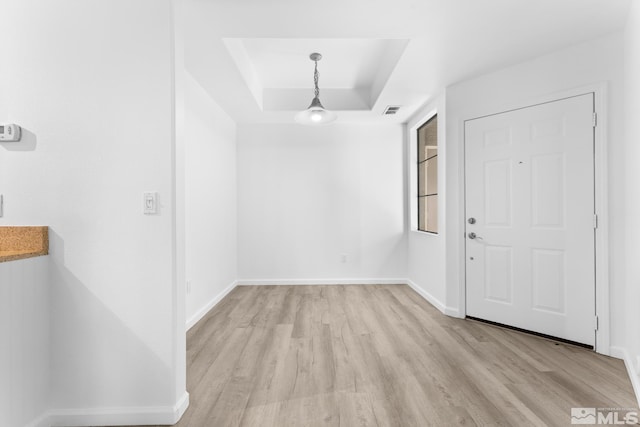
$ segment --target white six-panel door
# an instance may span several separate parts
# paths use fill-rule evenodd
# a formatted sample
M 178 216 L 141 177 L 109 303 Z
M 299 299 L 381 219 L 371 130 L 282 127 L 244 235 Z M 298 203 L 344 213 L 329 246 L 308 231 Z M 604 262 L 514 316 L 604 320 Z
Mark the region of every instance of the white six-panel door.
M 595 336 L 594 161 L 593 93 L 582 95 L 476 119 L 465 122 L 466 286 L 467 315 L 594 346 Z

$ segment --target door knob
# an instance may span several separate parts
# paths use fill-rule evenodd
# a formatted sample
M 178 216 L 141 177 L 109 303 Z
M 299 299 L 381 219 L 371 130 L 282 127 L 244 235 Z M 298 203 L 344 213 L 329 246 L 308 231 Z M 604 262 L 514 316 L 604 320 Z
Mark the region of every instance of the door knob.
M 479 236 L 475 235 L 477 234 L 473 232 L 469 232 L 468 235 L 469 239 L 474 240 L 474 239 L 483 240 L 483 238 Z

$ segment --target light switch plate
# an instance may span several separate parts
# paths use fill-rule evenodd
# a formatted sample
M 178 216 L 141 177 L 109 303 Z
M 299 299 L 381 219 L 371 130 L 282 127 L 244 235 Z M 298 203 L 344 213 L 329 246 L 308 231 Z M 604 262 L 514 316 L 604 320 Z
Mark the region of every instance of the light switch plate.
M 143 211 L 145 215 L 152 215 L 157 214 L 158 209 L 157 204 L 157 192 L 144 192 L 143 195 L 143 201 L 144 203 L 143 207 Z

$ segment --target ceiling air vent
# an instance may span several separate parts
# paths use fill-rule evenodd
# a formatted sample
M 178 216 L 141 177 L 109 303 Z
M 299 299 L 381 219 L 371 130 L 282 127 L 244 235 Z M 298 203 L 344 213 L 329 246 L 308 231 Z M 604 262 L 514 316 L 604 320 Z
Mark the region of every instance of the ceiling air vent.
M 394 115 L 399 111 L 400 107 L 401 106 L 387 106 L 384 111 L 383 114 L 384 115 Z

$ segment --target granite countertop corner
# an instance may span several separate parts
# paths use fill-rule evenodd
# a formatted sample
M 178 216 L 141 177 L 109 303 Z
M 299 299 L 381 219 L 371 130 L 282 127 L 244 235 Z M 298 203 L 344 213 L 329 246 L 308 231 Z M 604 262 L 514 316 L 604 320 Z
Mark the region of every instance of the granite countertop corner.
M 0 262 L 5 262 L 40 256 L 47 255 L 49 247 L 48 230 L 48 226 L 0 226 Z

